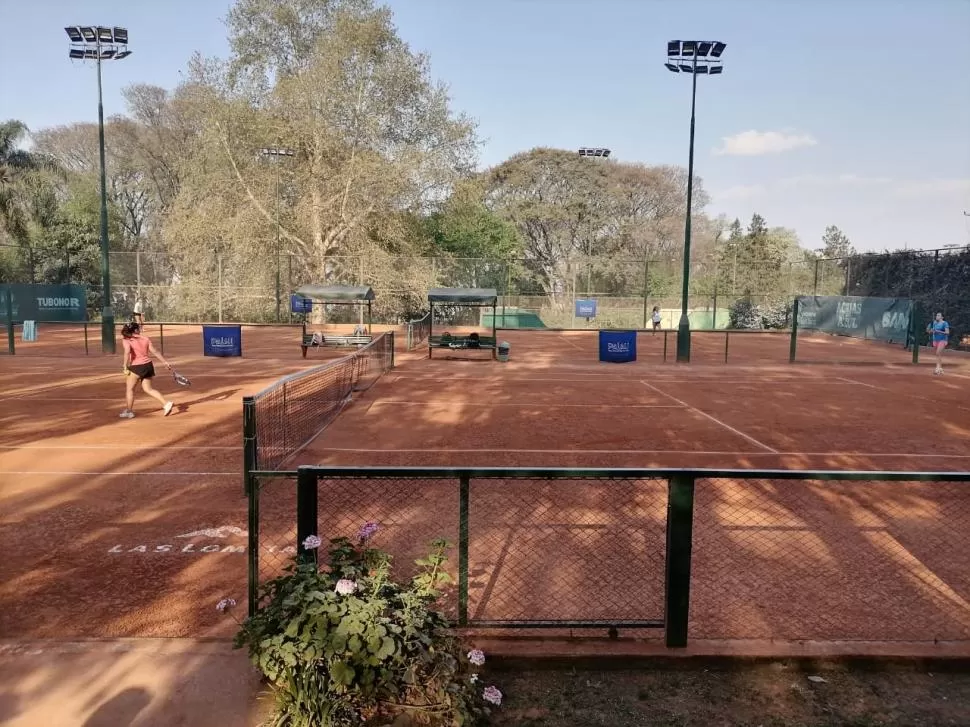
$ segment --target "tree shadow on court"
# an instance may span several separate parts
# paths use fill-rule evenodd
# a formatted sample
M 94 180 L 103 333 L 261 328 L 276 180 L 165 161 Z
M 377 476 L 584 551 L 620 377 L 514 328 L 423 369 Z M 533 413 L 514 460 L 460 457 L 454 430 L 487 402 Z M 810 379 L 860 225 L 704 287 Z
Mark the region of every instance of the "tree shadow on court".
M 231 724 L 256 727 L 266 715 L 265 706 L 256 703 L 262 688 L 258 674 L 250 667 L 246 655 L 222 644 L 173 644 L 166 642 L 81 643 L 65 644 L 42 642 L 0 655 L 0 717 L 1 723 L 76 725 L 86 727 L 167 727 L 171 725 Z
M 106 449 L 47 454 L 39 450 L 21 469 L 63 472 L 43 477 L 19 476 L 1 493 L 0 550 L 17 555 L 0 562 L 0 636 L 8 638 L 155 636 L 230 637 L 235 624 L 215 611 L 215 602 L 230 595 L 244 607 L 246 506 L 241 483 L 241 411 L 217 402 L 224 389 L 201 376 L 191 416 L 146 417 L 121 425 L 107 408 L 78 407 L 51 412 L 34 402 L 30 412 L 3 412 L 4 442 L 35 443 L 79 433 Z M 696 507 L 695 631 L 700 635 L 819 633 L 838 636 L 838 625 L 862 623 L 890 603 L 914 602 L 913 566 L 886 556 L 878 532 L 850 519 L 876 506 L 855 501 L 855 492 L 806 486 L 799 482 L 755 482 L 736 489 L 699 485 Z M 368 451 L 346 452 L 339 462 L 373 465 L 377 449 L 397 450 L 398 464 L 437 465 L 448 455 L 456 465 L 475 455 L 458 449 L 497 449 L 518 438 L 525 444 L 515 456 L 489 453 L 490 465 L 526 464 L 541 455 L 551 464 L 631 466 L 638 460 L 621 452 L 633 442 L 655 441 L 662 451 L 675 427 L 672 418 L 656 413 L 626 420 L 616 412 L 639 395 L 657 401 L 647 388 L 631 387 L 623 368 L 600 367 L 563 373 L 552 357 L 522 369 L 533 382 L 501 398 L 513 369 L 494 362 L 478 368 L 409 357 L 394 381 L 383 381 L 359 397 L 305 453 L 302 461 L 322 462 L 341 441 Z M 471 612 L 473 616 L 503 618 L 657 617 L 663 583 L 665 487 L 656 481 L 549 482 L 533 479 L 473 481 L 470 504 Z M 404 574 L 432 538 L 443 535 L 455 543 L 458 537 L 457 480 L 436 483 L 403 479 L 330 483 L 321 500 L 322 535 L 351 534 L 362 521 L 375 520 L 387 527 L 376 544 L 390 548 Z M 277 503 L 265 502 L 264 539 L 292 542 L 295 516 L 290 482 Z M 559 385 L 551 400 L 569 404 L 587 388 L 615 394 L 616 403 L 550 419 L 542 392 Z M 895 533 L 918 561 L 932 562 L 933 552 L 918 552 L 924 519 L 921 527 Z M 758 401 L 745 409 L 734 394 L 717 401 L 747 428 Z M 934 495 L 923 492 L 895 500 L 893 512 L 910 513 Z M 970 599 L 955 574 L 938 567 L 932 570 L 959 598 Z M 409 403 L 418 413 L 394 416 L 418 395 L 454 405 L 450 412 L 421 401 Z M 938 622 L 939 616 L 916 610 L 906 627 Z M 528 452 L 565 441 L 573 442 L 573 453 Z M 734 454 L 732 462 L 751 468 L 766 460 Z M 480 384 L 485 372 L 502 378 L 500 387 Z M 56 417 L 67 421 L 45 435 L 42 425 Z M 935 542 L 951 518 L 945 520 L 925 543 Z M 132 445 L 156 442 L 159 449 L 135 450 Z M 873 575 L 858 571 L 866 563 L 878 564 Z M 871 584 L 886 582 L 892 587 L 878 592 Z M 687 399 L 690 391 L 664 386 Z M 523 408 L 491 406 L 500 400 Z

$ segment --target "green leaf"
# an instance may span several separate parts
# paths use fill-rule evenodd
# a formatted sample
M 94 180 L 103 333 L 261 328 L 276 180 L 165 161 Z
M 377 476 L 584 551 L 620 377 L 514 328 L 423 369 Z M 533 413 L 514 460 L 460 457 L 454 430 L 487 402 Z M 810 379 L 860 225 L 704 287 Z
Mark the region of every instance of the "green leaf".
M 391 637 L 383 637 L 381 640 L 381 644 L 379 649 L 375 654 L 378 658 L 385 659 L 393 655 L 397 652 L 397 644 Z
M 354 668 L 343 662 L 337 662 L 331 667 L 330 672 L 331 676 L 336 682 L 345 686 L 349 686 L 353 681 L 356 675 Z

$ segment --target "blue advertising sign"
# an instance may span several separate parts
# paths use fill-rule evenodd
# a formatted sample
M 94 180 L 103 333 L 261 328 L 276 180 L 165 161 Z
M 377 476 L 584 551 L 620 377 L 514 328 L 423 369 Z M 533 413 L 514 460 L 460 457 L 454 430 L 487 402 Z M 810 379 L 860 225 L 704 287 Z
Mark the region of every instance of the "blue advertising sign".
M 87 321 L 86 296 L 86 286 L 74 284 L 0 284 L 0 301 L 6 300 L 6 292 L 8 288 L 12 295 L 13 318 L 15 322 L 30 320 L 43 322 L 64 321 Z M 0 314 L 5 319 L 7 315 L 6 303 L 4 302 Z
M 595 318 L 596 316 L 597 300 L 577 300 L 575 303 L 575 317 L 588 318 Z
M 599 335 L 599 361 L 604 362 L 622 363 L 636 361 L 636 353 L 637 335 L 636 331 L 616 331 L 600 330 Z
M 220 357 L 242 357 L 241 325 L 203 325 L 203 332 L 204 355 Z
M 298 314 L 310 314 L 312 307 L 312 300 L 308 298 L 304 298 L 295 294 L 291 294 L 290 298 L 291 312 Z

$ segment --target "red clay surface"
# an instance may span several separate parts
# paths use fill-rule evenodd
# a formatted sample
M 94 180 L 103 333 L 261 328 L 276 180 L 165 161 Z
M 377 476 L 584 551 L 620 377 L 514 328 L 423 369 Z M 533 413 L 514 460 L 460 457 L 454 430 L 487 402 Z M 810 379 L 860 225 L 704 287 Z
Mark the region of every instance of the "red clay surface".
M 354 401 L 294 462 L 345 465 L 671 467 L 965 470 L 970 459 L 970 367 L 953 356 L 945 377 L 933 377 L 930 364 L 907 366 L 908 352 L 829 338 L 802 342 L 800 351 L 821 361 L 899 364 L 891 366 L 787 365 L 788 339 L 776 334 L 731 334 L 727 367 L 723 364 L 723 334 L 695 335 L 693 364 L 684 366 L 663 362 L 662 335 L 640 334 L 638 363 L 616 366 L 597 362 L 595 333 L 500 332 L 512 345 L 512 361 L 503 364 L 464 353 L 428 362 L 425 352 L 398 355 L 396 370 Z M 109 358 L 84 351 L 82 332 L 41 330 L 41 340 L 0 361 L 0 637 L 229 636 L 236 624 L 214 611 L 217 600 L 232 595 L 245 605 L 247 508 L 241 485 L 241 396 L 256 392 L 280 377 L 344 352 L 312 352 L 306 362 L 300 356 L 299 329 L 243 328 L 244 359 L 203 358 L 200 327 L 165 327 L 165 353 L 194 384 L 181 390 L 162 374 L 157 385 L 178 403 L 175 414 L 164 419 L 145 396 L 137 399 L 135 420 L 118 420 L 123 394 L 119 355 Z M 720 479 L 697 483 L 691 633 L 699 638 L 784 639 L 970 639 L 970 487 L 958 484 L 747 482 Z M 618 619 L 663 617 L 666 482 L 649 479 L 614 481 L 474 480 L 471 485 L 470 616 L 478 619 L 573 618 Z M 321 533 L 351 533 L 368 518 L 383 525 L 377 544 L 389 547 L 403 569 L 433 536 L 457 540 L 457 483 L 400 479 L 321 483 Z M 264 578 L 276 573 L 295 541 L 293 483 L 284 479 L 263 485 L 260 566 Z

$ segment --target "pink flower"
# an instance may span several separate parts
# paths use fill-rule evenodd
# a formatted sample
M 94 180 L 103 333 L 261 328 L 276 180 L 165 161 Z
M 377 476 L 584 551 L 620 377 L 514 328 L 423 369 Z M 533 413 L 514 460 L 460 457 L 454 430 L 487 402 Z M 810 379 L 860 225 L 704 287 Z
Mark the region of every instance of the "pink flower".
M 379 524 L 372 522 L 367 522 L 358 530 L 357 537 L 360 542 L 365 542 L 371 538 L 379 529 Z
M 478 666 L 482 666 L 485 662 L 485 656 L 484 652 L 478 649 L 474 649 L 468 652 L 467 657 L 472 664 Z
M 231 598 L 224 598 L 217 603 L 216 609 L 220 612 L 224 612 L 230 608 L 235 607 L 237 604 L 236 600 Z
M 310 535 L 304 540 L 303 545 L 304 549 L 309 550 L 314 550 L 320 547 L 322 541 L 318 536 L 314 535 Z
M 502 693 L 494 686 L 489 686 L 484 689 L 482 696 L 484 700 L 500 707 L 502 700 Z
M 357 585 L 355 581 L 348 579 L 340 579 L 335 586 L 335 592 L 341 595 L 349 595 L 354 593 L 357 589 Z

